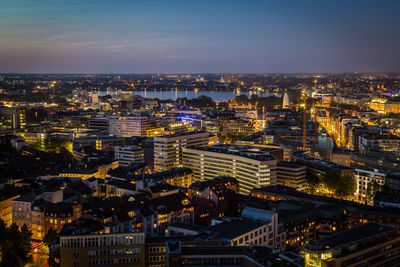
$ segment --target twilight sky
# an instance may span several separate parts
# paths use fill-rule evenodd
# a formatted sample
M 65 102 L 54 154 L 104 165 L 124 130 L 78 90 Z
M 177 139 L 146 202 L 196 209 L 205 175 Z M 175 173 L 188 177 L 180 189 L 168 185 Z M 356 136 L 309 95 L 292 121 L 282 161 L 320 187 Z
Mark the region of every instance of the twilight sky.
M 400 0 L 240 0 L 42 0 L 0 0 L 0 72 L 59 73 L 139 73 L 244 72 L 329 72 L 400 71 Z

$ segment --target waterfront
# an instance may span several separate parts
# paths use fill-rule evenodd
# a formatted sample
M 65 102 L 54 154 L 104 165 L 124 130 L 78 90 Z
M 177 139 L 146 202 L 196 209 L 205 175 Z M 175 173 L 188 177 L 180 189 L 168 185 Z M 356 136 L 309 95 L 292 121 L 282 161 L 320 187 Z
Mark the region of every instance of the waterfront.
M 135 90 L 136 91 L 131 91 L 133 95 L 138 95 L 147 98 L 157 98 L 161 100 L 173 99 L 174 100 L 178 98 L 184 98 L 184 97 L 189 99 L 196 98 L 203 95 L 210 97 L 215 101 L 220 102 L 218 101 L 232 100 L 239 95 L 245 95 L 249 97 L 255 94 L 261 97 L 274 96 L 272 95 L 278 96 L 282 96 L 278 93 L 271 93 L 255 91 L 242 91 L 244 92 L 236 91 L 197 91 L 193 90 L 177 91 L 149 91 L 145 90 L 141 91 Z M 118 95 L 120 91 L 98 91 L 100 96 L 109 95 Z

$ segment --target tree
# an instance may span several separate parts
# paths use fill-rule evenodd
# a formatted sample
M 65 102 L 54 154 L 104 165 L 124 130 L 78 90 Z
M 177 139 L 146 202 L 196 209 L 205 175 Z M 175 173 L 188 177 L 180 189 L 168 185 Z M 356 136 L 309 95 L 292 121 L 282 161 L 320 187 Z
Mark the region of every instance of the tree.
M 323 180 L 323 182 L 326 187 L 332 194 L 333 195 L 334 193 L 342 197 L 346 197 L 351 195 L 355 192 L 356 188 L 356 183 L 353 177 L 348 175 L 342 176 L 340 176 L 337 172 L 333 171 L 328 171 Z
M 249 100 L 251 105 L 256 106 L 258 103 L 259 99 L 260 99 L 258 95 L 251 95 L 250 100 Z
M 57 137 L 48 137 L 50 138 L 40 139 L 40 138 L 35 141 L 36 142 L 31 145 L 32 148 L 50 153 L 56 153 L 58 154 L 68 152 L 72 152 L 72 142 L 68 140 Z
M 238 95 L 240 96 L 236 96 L 234 100 L 235 101 L 237 105 L 248 105 L 249 103 L 249 98 L 245 95 Z
M 53 241 L 56 236 L 57 233 L 51 226 L 44 238 L 43 241 L 47 246 L 50 246 L 51 242 Z
M 194 108 L 203 109 L 210 108 L 214 108 L 216 107 L 216 103 L 213 101 L 211 97 L 207 97 L 207 96 L 202 95 L 197 98 L 194 98 L 190 100 L 188 100 L 188 105 Z
M 336 190 L 336 194 L 340 196 L 347 197 L 353 195 L 356 189 L 356 184 L 355 180 L 352 176 L 348 175 L 343 175 L 345 176 L 340 176 L 339 182 L 337 187 Z
M 31 238 L 32 234 L 29 230 L 25 224 L 19 231 L 17 224 L 13 224 L 7 228 L 3 221 L 0 220 L 0 240 L 1 258 L 0 267 L 13 266 L 18 267 L 22 267 L 26 264 L 32 262 L 32 257 L 30 254 L 31 248 Z
M 239 140 L 245 137 L 247 135 L 243 133 L 231 133 L 229 132 L 224 134 L 219 137 L 219 143 L 222 144 L 234 144 Z
M 377 192 L 381 192 L 382 190 L 382 185 L 379 185 L 376 180 L 373 180 L 372 182 L 368 184 L 367 189 L 366 198 L 366 202 L 372 204 L 374 203 L 374 199 Z
M 263 109 L 261 108 L 271 109 L 271 108 L 273 109 L 281 106 L 282 104 L 282 99 L 283 98 L 274 96 L 271 96 L 267 97 L 260 97 L 258 103 L 258 108 Z
M 306 171 L 306 182 L 311 191 L 311 193 L 314 193 L 315 189 L 320 185 L 321 181 L 319 177 L 313 172 L 308 169 Z
M 336 172 L 332 171 L 328 171 L 325 176 L 323 180 L 323 183 L 328 190 L 333 194 L 336 190 L 338 188 L 340 177 Z

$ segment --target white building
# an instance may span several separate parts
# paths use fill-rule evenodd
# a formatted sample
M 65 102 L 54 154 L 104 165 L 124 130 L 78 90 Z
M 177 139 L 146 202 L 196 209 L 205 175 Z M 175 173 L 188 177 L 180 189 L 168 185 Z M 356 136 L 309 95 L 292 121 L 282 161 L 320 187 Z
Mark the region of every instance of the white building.
M 385 178 L 387 174 L 382 170 L 375 168 L 366 168 L 362 169 L 355 169 L 354 177 L 357 185 L 356 193 L 356 200 L 360 202 L 364 203 L 367 201 L 368 197 L 368 187 L 372 185 L 370 184 L 375 181 L 378 185 L 382 185 L 382 187 L 385 183 Z
M 209 143 L 209 138 L 210 134 L 207 132 L 203 132 L 196 131 L 184 133 L 158 137 L 154 137 L 154 170 L 158 172 L 163 171 L 170 169 L 174 167 L 182 167 L 183 164 L 182 159 L 182 148 L 192 146 L 207 147 Z
M 126 116 L 120 117 L 114 116 L 109 119 L 109 131 L 110 135 L 122 137 L 140 136 L 142 137 L 146 136 L 146 129 L 147 121 L 146 117 L 134 116 Z
M 128 166 L 135 163 L 144 162 L 144 150 L 139 146 L 119 146 L 115 148 L 115 157 L 118 161 L 119 166 Z
M 260 148 L 237 146 L 214 146 L 206 148 L 196 147 L 183 149 L 183 166 L 189 168 L 194 172 L 195 180 L 205 181 L 213 179 L 219 176 L 226 176 L 236 178 L 239 183 L 240 193 L 249 194 L 252 189 L 277 184 L 277 176 L 276 172 L 277 166 L 277 160 L 266 152 Z

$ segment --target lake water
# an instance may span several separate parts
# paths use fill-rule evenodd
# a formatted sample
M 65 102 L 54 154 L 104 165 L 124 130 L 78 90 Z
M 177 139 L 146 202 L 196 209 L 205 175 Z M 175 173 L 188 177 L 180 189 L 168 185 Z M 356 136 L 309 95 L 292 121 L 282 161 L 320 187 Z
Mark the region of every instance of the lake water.
M 157 98 L 161 100 L 174 99 L 181 98 L 185 97 L 189 99 L 196 98 L 202 95 L 210 97 L 215 101 L 220 102 L 218 101 L 232 100 L 239 95 L 246 95 L 249 97 L 254 94 L 255 94 L 261 97 L 274 96 L 282 96 L 278 93 L 270 93 L 254 91 L 245 91 L 241 92 L 233 91 L 199 91 L 189 90 L 187 91 L 132 91 L 132 95 L 139 95 L 146 98 Z M 109 95 L 117 95 L 120 93 L 117 91 L 98 91 L 100 96 Z

